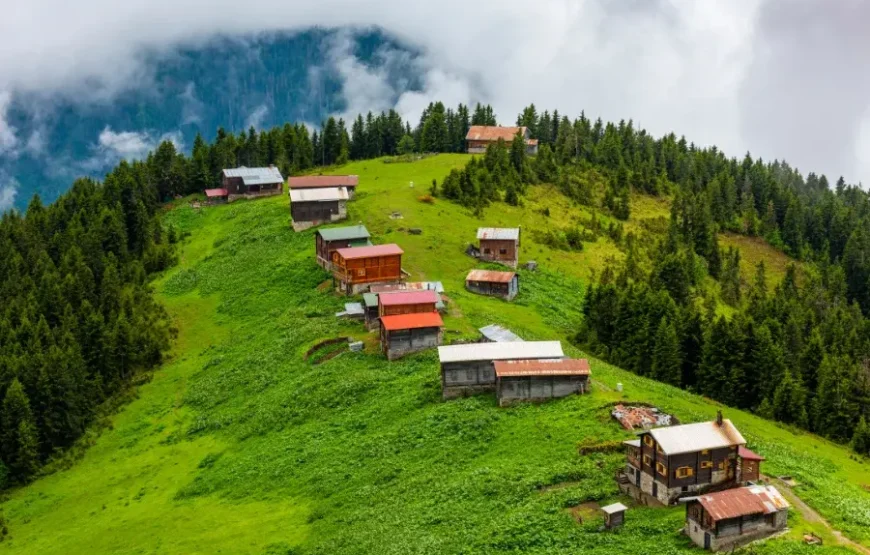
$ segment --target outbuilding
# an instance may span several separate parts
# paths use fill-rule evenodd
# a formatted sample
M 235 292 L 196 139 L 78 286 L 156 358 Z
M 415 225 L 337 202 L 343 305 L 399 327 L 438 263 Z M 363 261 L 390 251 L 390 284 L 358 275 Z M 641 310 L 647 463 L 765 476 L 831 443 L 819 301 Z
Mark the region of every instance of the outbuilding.
M 343 187 L 347 189 L 350 198 L 354 198 L 359 179 L 357 175 L 317 175 L 315 176 L 300 176 L 288 178 L 288 190 L 318 189 Z
M 343 220 L 347 217 L 346 204 L 349 197 L 347 189 L 341 187 L 337 188 L 309 189 L 290 190 L 291 210 L 291 215 L 293 222 L 294 231 L 300 231 L 319 224 Z
M 382 350 L 390 361 L 405 355 L 441 345 L 443 322 L 439 313 L 433 312 L 399 314 L 380 317 Z
M 518 280 L 518 275 L 514 272 L 506 272 L 486 270 L 471 270 L 466 278 L 466 289 L 472 292 L 479 294 L 499 297 L 509 301 L 513 299 L 517 294 L 519 289 Z
M 378 294 L 369 292 L 367 293 L 363 293 L 363 301 L 365 313 L 365 325 L 368 330 L 374 330 L 378 329 L 380 325 L 379 316 L 379 305 Z
M 360 225 L 320 229 L 315 234 L 315 244 L 316 260 L 317 264 L 327 270 L 331 269 L 332 252 L 340 248 L 363 246 L 367 246 L 371 245 L 370 238 L 370 234 L 364 225 Z
M 686 512 L 685 533 L 699 546 L 713 551 L 726 550 L 767 537 L 786 528 L 789 504 L 774 486 L 756 486 L 740 487 L 699 496 L 687 500 Z
M 518 261 L 520 242 L 520 228 L 478 228 L 477 233 L 477 237 L 479 244 L 479 252 L 478 257 L 482 260 L 500 263 L 516 269 Z
M 281 194 L 283 187 L 284 179 L 279 170 L 274 166 L 253 168 L 243 167 L 222 170 L 222 189 L 227 191 L 228 202 L 239 198 L 253 198 Z
M 406 291 L 384 292 L 379 294 L 379 317 L 391 315 L 416 313 L 433 312 L 437 310 L 436 305 L 439 300 L 437 293 L 431 290 L 421 290 L 417 291 Z
M 229 194 L 227 190 L 222 188 L 217 188 L 213 189 L 206 189 L 204 192 L 209 203 L 216 204 L 224 203 L 228 202 L 228 198 Z
M 605 529 L 611 529 L 623 525 L 625 518 L 625 512 L 627 511 L 627 507 L 621 503 L 615 503 L 600 508 L 605 516 Z
M 501 360 L 551 359 L 560 359 L 564 357 L 560 341 L 530 341 L 528 342 L 493 343 L 477 343 L 445 346 L 439 347 L 439 358 L 441 370 L 442 392 L 445 399 L 478 393 L 484 391 L 495 391 L 496 381 L 494 362 Z
M 587 359 L 564 359 L 512 360 L 496 360 L 494 364 L 496 379 L 496 392 L 499 406 L 504 406 L 521 401 L 541 401 L 576 394 L 584 394 L 588 389 L 590 369 Z
M 401 260 L 403 250 L 397 244 L 342 248 L 332 252 L 332 270 L 337 290 L 346 294 L 356 294 L 366 291 L 371 285 L 390 283 L 401 281 L 402 277 Z

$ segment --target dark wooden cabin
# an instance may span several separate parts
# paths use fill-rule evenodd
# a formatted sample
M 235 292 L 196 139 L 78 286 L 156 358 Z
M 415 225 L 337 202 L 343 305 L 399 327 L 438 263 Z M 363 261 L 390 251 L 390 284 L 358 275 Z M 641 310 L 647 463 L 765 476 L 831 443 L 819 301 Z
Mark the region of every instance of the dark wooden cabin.
M 500 360 L 494 362 L 496 381 L 496 392 L 499 406 L 504 406 L 521 401 L 541 401 L 576 394 L 582 394 L 588 391 L 590 368 L 587 359 L 564 359 L 512 360 Z
M 443 323 L 440 314 L 434 311 L 429 312 L 409 313 L 380 316 L 381 340 L 382 350 L 390 361 L 411 353 L 435 347 L 441 344 Z
M 466 289 L 472 292 L 484 295 L 497 296 L 509 301 L 513 299 L 518 292 L 518 275 L 513 272 L 504 272 L 485 270 L 471 270 L 466 278 Z
M 364 291 L 374 284 L 381 284 L 402 281 L 401 259 L 403 252 L 401 248 L 395 244 L 382 245 L 344 248 L 335 250 L 332 254 L 332 270 L 337 289 L 347 294 L 356 294 Z
M 477 238 L 479 242 L 479 253 L 478 257 L 482 260 L 500 263 L 516 269 L 518 261 L 520 242 L 520 228 L 479 228 L 477 232 Z
M 787 525 L 787 519 L 789 504 L 775 487 L 755 485 L 746 487 L 740 487 L 703 495 L 689 499 L 686 505 L 686 517 L 684 531 L 696 545 L 712 551 L 731 550 L 741 545 L 764 538 L 784 529 Z
M 327 270 L 331 269 L 332 252 L 340 248 L 363 246 L 371 245 L 370 240 L 370 234 L 364 225 L 319 229 L 315 234 L 315 244 L 316 260 L 317 264 Z
M 343 220 L 347 217 L 346 204 L 349 197 L 346 188 L 326 188 L 322 189 L 311 189 L 291 190 L 289 194 L 291 203 L 290 207 L 294 230 L 300 231 L 316 225 Z
M 274 165 L 269 167 L 251 168 L 243 167 L 223 170 L 221 188 L 226 190 L 229 201 L 244 197 L 249 198 L 274 195 L 282 193 L 284 179 L 279 170 Z
M 317 175 L 315 176 L 303 176 L 291 177 L 287 179 L 288 190 L 316 189 L 323 188 L 333 188 L 344 187 L 348 192 L 349 197 L 352 198 L 355 194 L 359 179 L 357 175 Z
M 538 148 L 538 140 L 531 138 L 530 133 L 527 127 L 510 127 L 494 126 L 472 125 L 466 135 L 466 144 L 467 152 L 471 154 L 480 154 L 485 153 L 487 147 L 491 144 L 496 143 L 500 140 L 504 141 L 508 146 L 519 132 L 522 135 L 526 146 L 526 154 L 533 155 L 537 154 Z

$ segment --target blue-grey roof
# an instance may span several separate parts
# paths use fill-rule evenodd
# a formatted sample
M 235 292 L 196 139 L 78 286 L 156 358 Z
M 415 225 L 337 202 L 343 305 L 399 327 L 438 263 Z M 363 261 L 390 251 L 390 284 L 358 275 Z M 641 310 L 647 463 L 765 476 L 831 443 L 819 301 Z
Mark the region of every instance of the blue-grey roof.
M 241 168 L 227 169 L 223 169 L 224 176 L 232 178 L 240 177 L 246 186 L 279 183 L 283 183 L 284 179 L 279 170 L 275 167 L 265 167 L 255 168 L 239 167 Z
M 349 240 L 368 239 L 370 238 L 370 234 L 364 225 L 357 225 L 353 226 L 349 226 L 332 228 L 323 228 L 318 230 L 317 233 L 326 241 Z
M 507 329 L 495 324 L 493 324 L 480 328 L 479 330 L 485 338 L 493 342 L 499 343 L 510 342 L 520 342 L 524 340 Z

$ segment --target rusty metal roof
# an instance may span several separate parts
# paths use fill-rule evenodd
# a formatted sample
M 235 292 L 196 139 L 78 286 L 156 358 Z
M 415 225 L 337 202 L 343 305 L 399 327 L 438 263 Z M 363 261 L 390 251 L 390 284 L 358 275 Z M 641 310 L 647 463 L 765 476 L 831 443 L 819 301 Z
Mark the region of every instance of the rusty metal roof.
M 741 445 L 738 449 L 738 456 L 742 459 L 747 460 L 762 461 L 766 460 L 763 456 L 759 455 Z
M 490 141 L 496 141 L 500 138 L 506 142 L 511 142 L 517 133 L 525 134 L 526 127 L 513 127 L 491 126 L 474 125 L 470 127 L 465 140 Z
M 419 291 L 407 291 L 385 292 L 379 294 L 379 301 L 382 306 L 390 306 L 437 303 L 439 299 L 436 292 L 431 290 L 421 290 Z
M 393 255 L 399 255 L 403 254 L 403 250 L 396 244 L 381 245 L 343 248 L 335 250 L 343 259 L 347 260 Z
M 745 445 L 746 441 L 730 420 L 724 419 L 721 426 L 714 421 L 651 429 L 649 432 L 665 454 L 672 455 L 693 452 L 702 450 Z
M 216 197 L 228 196 L 228 192 L 227 189 L 221 188 L 217 188 L 213 189 L 207 189 L 204 191 L 207 197 L 211 198 Z
M 493 271 L 487 270 L 471 270 L 465 279 L 468 281 L 498 283 L 507 283 L 511 281 L 516 274 L 513 272 Z
M 519 240 L 520 232 L 520 228 L 478 228 L 477 233 L 477 240 L 512 240 L 516 241 Z
M 438 312 L 431 312 L 384 316 L 380 317 L 381 324 L 384 329 L 389 331 L 436 327 L 443 327 L 443 320 Z
M 697 497 L 696 499 L 704 508 L 713 520 L 717 521 L 755 514 L 770 514 L 789 508 L 789 504 L 774 486 L 750 486 L 727 490 Z
M 291 177 L 287 179 L 288 188 L 292 189 L 311 188 L 342 187 L 348 187 L 352 188 L 357 186 L 359 179 L 357 175 L 318 175 L 316 176 L 303 176 Z
M 496 377 L 544 376 L 589 376 L 590 370 L 588 360 L 584 359 L 543 359 L 539 360 L 499 360 L 494 363 Z

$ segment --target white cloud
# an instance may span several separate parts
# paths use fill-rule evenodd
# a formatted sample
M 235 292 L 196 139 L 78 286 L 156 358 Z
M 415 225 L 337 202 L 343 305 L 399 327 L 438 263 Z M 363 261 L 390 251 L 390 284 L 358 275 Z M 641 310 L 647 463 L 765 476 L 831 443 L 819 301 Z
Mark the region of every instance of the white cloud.
M 267 115 L 269 110 L 267 106 L 261 104 L 248 115 L 245 124 L 245 129 L 252 127 L 256 129 L 260 129 L 264 120 Z
M 8 178 L 4 179 L 0 179 L 0 213 L 1 213 L 13 207 L 19 186 L 19 183 L 13 178 Z
M 409 94 L 386 85 L 385 70 L 371 69 L 340 48 L 333 62 L 345 80 L 344 92 L 351 110 L 383 109 L 397 98 L 400 111 L 412 118 L 431 100 L 492 102 L 501 122 L 510 123 L 528 102 L 574 116 L 584 109 L 588 116 L 614 120 L 631 118 L 657 135 L 673 130 L 702 145 L 716 144 L 737 157 L 748 150 L 767 159 L 784 158 L 803 169 L 870 181 L 867 150 L 855 154 L 860 120 L 870 102 L 870 36 L 865 31 L 870 2 L 817 3 L 810 0 L 738 0 L 731 2 L 688 0 L 497 0 L 422 2 L 391 0 L 351 3 L 342 0 L 298 1 L 288 0 L 158 0 L 117 3 L 111 0 L 30 0 L 5 11 L 0 22 L 0 91 L 56 91 L 88 98 L 107 98 L 124 88 L 150 82 L 151 71 L 143 61 L 148 53 L 203 41 L 219 33 L 234 36 L 262 31 L 295 30 L 309 27 L 380 26 L 419 51 L 425 91 Z
M 178 149 L 182 149 L 184 145 L 181 137 L 181 133 L 177 131 L 164 134 L 156 138 L 146 131 L 125 131 L 117 132 L 107 126 L 100 134 L 92 149 L 94 153 L 91 157 L 80 164 L 82 169 L 87 172 L 95 172 L 107 169 L 124 159 L 129 160 L 138 160 L 143 159 L 161 143 L 165 140 L 171 141 Z
M 202 119 L 202 112 L 204 105 L 199 99 L 196 94 L 195 85 L 193 82 L 189 82 L 185 88 L 184 92 L 180 96 L 182 100 L 182 124 L 200 123 Z
M 14 150 L 18 142 L 16 135 L 16 129 L 9 124 L 6 120 L 8 108 L 11 101 L 11 92 L 0 90 L 0 155 L 6 154 L 10 154 L 14 155 Z

